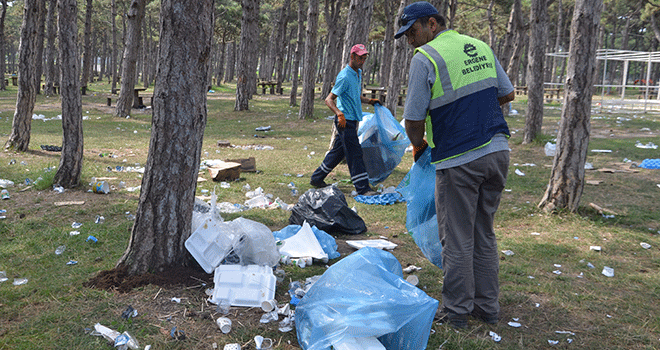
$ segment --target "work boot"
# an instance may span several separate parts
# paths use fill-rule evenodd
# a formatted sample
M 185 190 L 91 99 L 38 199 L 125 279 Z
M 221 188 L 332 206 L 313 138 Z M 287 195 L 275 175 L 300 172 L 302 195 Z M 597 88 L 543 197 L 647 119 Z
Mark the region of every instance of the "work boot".
M 479 307 L 475 304 L 472 313 L 471 311 L 471 316 L 487 324 L 497 324 L 499 318 L 497 314 L 493 315 L 494 314 L 489 314 L 485 312 Z
M 449 312 L 444 312 L 440 310 L 437 311 L 434 320 L 443 324 L 447 323 L 454 328 L 459 329 L 467 329 L 468 325 L 468 315 L 466 314 L 462 315 L 456 314 Z
M 310 185 L 313 187 L 318 188 L 324 188 L 330 185 L 323 180 L 315 182 L 316 181 L 310 181 Z

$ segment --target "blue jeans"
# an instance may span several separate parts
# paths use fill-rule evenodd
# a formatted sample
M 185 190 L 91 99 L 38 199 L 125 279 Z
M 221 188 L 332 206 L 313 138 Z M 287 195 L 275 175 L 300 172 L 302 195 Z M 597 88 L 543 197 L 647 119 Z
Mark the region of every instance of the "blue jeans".
M 362 150 L 357 135 L 358 121 L 347 120 L 345 128 L 340 128 L 337 124 L 337 116 L 334 122 L 337 128 L 338 134 L 332 148 L 326 155 L 322 163 L 314 172 L 311 177 L 311 182 L 316 183 L 323 181 L 332 170 L 345 158 L 348 166 L 352 181 L 358 194 L 363 194 L 371 189 L 369 185 L 368 174 L 364 164 Z

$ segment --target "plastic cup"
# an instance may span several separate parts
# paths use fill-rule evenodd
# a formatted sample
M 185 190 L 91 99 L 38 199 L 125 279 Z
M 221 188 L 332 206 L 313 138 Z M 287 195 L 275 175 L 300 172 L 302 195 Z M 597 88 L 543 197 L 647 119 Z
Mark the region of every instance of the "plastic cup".
M 216 323 L 222 332 L 226 334 L 230 332 L 231 330 L 232 325 L 232 321 L 228 318 L 224 317 L 219 317 L 216 321 Z
M 270 299 L 272 300 L 266 300 L 261 303 L 261 307 L 264 312 L 270 312 L 276 309 L 277 307 L 277 301 L 274 299 Z
M 418 277 L 415 275 L 409 275 L 406 279 L 406 281 L 415 286 L 419 283 Z
M 92 188 L 94 193 L 105 194 L 109 193 L 110 189 L 109 184 L 105 181 L 98 181 L 93 184 Z
M 230 343 L 232 344 L 226 344 L 223 349 L 224 350 L 241 350 L 241 348 L 240 344 L 234 343 Z

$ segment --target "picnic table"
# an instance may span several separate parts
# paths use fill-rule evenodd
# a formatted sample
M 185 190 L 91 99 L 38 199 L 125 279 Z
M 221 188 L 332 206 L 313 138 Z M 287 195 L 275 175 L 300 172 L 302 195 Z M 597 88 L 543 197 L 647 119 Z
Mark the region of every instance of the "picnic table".
M 263 82 L 259 82 L 258 85 L 259 86 L 262 88 L 262 94 L 266 95 L 266 88 L 269 87 L 269 91 L 271 95 L 275 94 L 275 87 L 277 86 L 277 82 L 267 81 Z M 280 94 L 282 94 L 281 88 L 280 91 L 277 92 Z
M 372 87 L 370 88 L 366 87 L 363 89 L 370 91 L 370 97 L 370 98 L 374 99 L 378 99 L 382 101 L 384 101 L 386 96 L 387 96 L 387 88 L 383 87 Z M 398 97 L 398 104 L 399 106 L 403 106 L 403 102 L 405 97 L 406 92 L 406 88 L 402 86 L 401 91 L 401 92 Z M 363 97 L 364 95 L 366 98 L 369 93 L 363 93 Z
M 133 103 L 132 108 L 139 109 L 145 108 L 146 107 L 143 102 L 143 98 L 145 97 L 149 97 L 154 98 L 151 96 L 141 96 L 139 92 L 146 91 L 146 88 L 134 88 L 133 91 Z M 107 97 L 107 106 L 111 106 L 112 101 L 112 97 L 110 96 L 111 97 Z

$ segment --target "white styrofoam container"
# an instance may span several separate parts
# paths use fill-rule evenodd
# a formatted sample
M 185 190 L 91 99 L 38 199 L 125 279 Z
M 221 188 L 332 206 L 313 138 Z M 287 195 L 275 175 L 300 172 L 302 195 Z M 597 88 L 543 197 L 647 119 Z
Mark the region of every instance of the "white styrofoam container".
M 335 350 L 387 350 L 380 342 L 376 337 L 363 337 L 361 338 L 349 338 L 340 343 L 332 345 Z
M 366 247 L 370 247 L 387 250 L 391 250 L 398 246 L 396 244 L 391 242 L 383 239 L 375 239 L 371 240 L 346 240 L 346 244 L 356 249 L 360 249 Z
M 223 301 L 227 301 L 233 306 L 260 307 L 263 301 L 274 299 L 276 284 L 276 278 L 273 273 L 272 268 L 267 266 L 251 265 L 242 266 L 240 265 L 220 265 L 215 269 L 214 282 L 214 291 L 210 301 L 218 305 Z
M 185 246 L 194 258 L 207 273 L 213 273 L 214 270 L 230 252 L 236 240 L 240 238 L 236 231 L 230 224 L 209 218 L 207 218 L 185 242 Z

